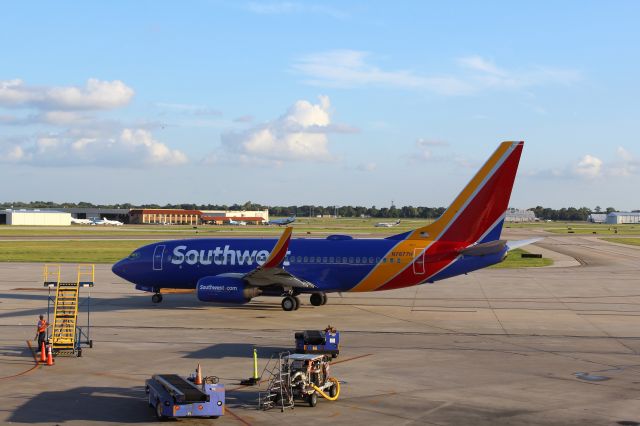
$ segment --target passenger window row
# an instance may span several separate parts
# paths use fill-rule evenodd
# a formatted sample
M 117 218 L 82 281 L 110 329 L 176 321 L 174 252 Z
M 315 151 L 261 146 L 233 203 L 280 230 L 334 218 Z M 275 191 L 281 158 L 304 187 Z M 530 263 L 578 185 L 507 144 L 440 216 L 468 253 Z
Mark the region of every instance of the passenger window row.
M 394 263 L 401 264 L 401 258 L 385 257 L 381 258 L 367 257 L 347 257 L 333 256 L 329 257 L 299 256 L 291 256 L 287 257 L 288 263 L 310 264 L 365 264 Z

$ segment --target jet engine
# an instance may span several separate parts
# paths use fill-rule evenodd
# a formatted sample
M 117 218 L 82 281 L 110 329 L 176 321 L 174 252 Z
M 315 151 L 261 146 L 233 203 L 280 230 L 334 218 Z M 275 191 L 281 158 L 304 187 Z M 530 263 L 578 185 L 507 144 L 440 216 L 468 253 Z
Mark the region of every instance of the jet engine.
M 248 303 L 252 298 L 261 295 L 261 290 L 256 287 L 248 287 L 242 278 L 220 275 L 203 277 L 197 282 L 197 296 L 200 301 L 207 302 L 233 303 L 240 304 Z

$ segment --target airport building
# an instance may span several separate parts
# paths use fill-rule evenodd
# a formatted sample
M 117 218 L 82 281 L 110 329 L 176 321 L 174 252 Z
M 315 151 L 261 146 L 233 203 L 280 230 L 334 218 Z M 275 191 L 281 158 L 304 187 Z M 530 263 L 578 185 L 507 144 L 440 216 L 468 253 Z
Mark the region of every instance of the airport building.
M 531 222 L 539 220 L 536 217 L 534 212 L 530 210 L 518 209 L 513 208 L 509 208 L 506 213 L 505 222 Z
M 640 224 L 640 212 L 612 212 L 607 215 L 606 222 L 608 224 Z
M 197 225 L 201 224 L 201 218 L 202 212 L 198 210 L 174 209 L 133 209 L 129 211 L 129 223 L 134 224 L 178 224 Z
M 0 224 L 15 225 L 38 226 L 71 226 L 71 213 L 52 210 L 13 210 L 9 209 L 4 211 L 0 212 Z
M 117 220 L 126 223 L 129 221 L 129 209 L 105 208 L 91 208 L 74 207 L 70 208 L 42 208 L 37 210 L 45 212 L 48 211 L 66 212 L 71 214 L 71 217 L 78 219 L 101 219 L 105 218 L 111 220 Z
M 606 223 L 607 218 L 607 214 L 605 213 L 592 213 L 587 217 L 588 222 L 595 223 Z

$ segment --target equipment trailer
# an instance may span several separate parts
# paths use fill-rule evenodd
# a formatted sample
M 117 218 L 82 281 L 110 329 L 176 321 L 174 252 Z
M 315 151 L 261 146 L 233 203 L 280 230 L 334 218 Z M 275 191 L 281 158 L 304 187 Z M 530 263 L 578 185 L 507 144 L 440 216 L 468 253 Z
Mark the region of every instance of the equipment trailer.
M 196 385 L 192 382 L 176 374 L 157 374 L 146 381 L 146 389 L 149 406 L 153 407 L 159 421 L 169 418 L 190 417 L 211 417 L 216 418 L 224 414 L 225 394 L 224 384 L 217 384 L 217 379 L 206 378 L 201 386 Z
M 296 344 L 296 353 L 316 354 L 325 354 L 330 355 L 335 359 L 339 353 L 340 334 L 335 328 L 329 325 L 323 330 L 308 330 L 301 332 L 296 332 L 294 336 Z

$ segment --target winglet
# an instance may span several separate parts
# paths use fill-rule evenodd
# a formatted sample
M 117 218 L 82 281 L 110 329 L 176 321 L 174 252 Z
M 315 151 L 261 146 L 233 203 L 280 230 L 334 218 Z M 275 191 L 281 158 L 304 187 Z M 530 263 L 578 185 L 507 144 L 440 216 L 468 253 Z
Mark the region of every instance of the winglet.
M 286 227 L 285 230 L 272 250 L 269 256 L 266 261 L 262 266 L 263 269 L 268 268 L 272 268 L 277 267 L 282 264 L 286 256 L 293 229 L 292 227 Z

